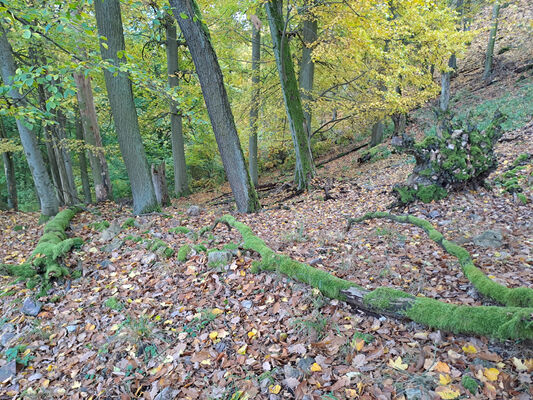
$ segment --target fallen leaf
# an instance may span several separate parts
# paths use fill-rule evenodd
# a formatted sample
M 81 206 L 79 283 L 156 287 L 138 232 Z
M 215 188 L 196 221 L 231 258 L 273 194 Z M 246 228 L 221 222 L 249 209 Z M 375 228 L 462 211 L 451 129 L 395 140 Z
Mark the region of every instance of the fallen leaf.
M 312 372 L 318 372 L 322 370 L 321 366 L 316 362 L 312 364 L 310 369 L 311 369 Z
M 389 359 L 388 365 L 395 369 L 400 370 L 405 370 L 408 368 L 408 364 L 406 364 L 402 362 L 402 359 L 399 355 L 394 362 L 392 359 Z
M 445 374 L 439 374 L 439 383 L 444 386 L 445 386 L 452 382 L 450 381 L 452 380 L 450 376 L 451 375 Z
M 279 394 L 281 390 L 281 386 L 278 384 L 276 385 L 270 385 L 269 388 L 269 392 L 273 394 Z
M 484 370 L 484 374 L 487 379 L 491 381 L 495 381 L 497 380 L 500 373 L 500 372 L 498 369 L 494 368 L 485 368 Z
M 435 366 L 433 369 L 435 371 L 445 373 L 450 373 L 450 369 L 449 365 L 443 362 L 439 361 Z
M 439 395 L 441 399 L 448 400 L 456 399 L 456 398 L 460 396 L 460 391 L 455 389 L 455 388 L 447 386 L 440 386 L 435 389 L 435 392 Z
M 471 344 L 469 344 L 464 346 L 463 345 L 462 349 L 465 353 L 469 354 L 473 354 L 477 353 L 477 349 Z

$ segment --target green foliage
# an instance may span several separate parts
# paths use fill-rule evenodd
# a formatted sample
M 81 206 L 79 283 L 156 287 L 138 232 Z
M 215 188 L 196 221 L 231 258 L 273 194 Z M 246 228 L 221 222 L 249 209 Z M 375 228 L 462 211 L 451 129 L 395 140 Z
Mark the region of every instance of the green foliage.
M 375 338 L 373 335 L 359 332 L 355 332 L 353 336 L 352 337 L 352 341 L 350 342 L 355 344 L 355 341 L 360 340 L 365 340 L 363 341 L 367 344 L 369 344 L 376 339 Z M 355 346 L 356 345 L 352 346 L 355 347 Z
M 159 253 L 163 255 L 167 258 L 171 257 L 174 255 L 174 251 L 170 246 L 169 248 L 168 244 L 161 240 L 156 238 L 157 239 L 149 240 L 145 241 L 145 246 L 148 250 Z
M 391 154 L 391 152 L 386 144 L 380 144 L 369 149 L 363 152 L 359 158 L 359 162 L 375 162 L 379 160 L 388 158 Z
M 179 261 L 183 262 L 187 260 L 188 254 L 189 254 L 191 250 L 191 246 L 187 244 L 182 246 L 181 246 L 179 250 L 178 249 L 177 257 L 178 261 Z
M 103 221 L 99 221 L 91 223 L 90 226 L 91 228 L 96 230 L 100 232 L 104 231 L 105 229 L 109 228 L 110 224 L 108 221 L 104 220 Z
M 127 218 L 124 223 L 123 223 L 121 227 L 122 229 L 126 229 L 129 228 L 134 227 L 136 219 L 131 217 L 129 218 Z
M 9 362 L 15 360 L 17 363 L 27 367 L 29 363 L 34 357 L 30 353 L 26 351 L 27 347 L 24 345 L 17 345 L 17 346 L 5 349 L 5 353 L 6 359 Z
M 113 310 L 117 311 L 121 311 L 124 307 L 123 303 L 120 301 L 115 297 L 109 297 L 104 303 L 105 306 Z
M 179 227 L 171 228 L 170 227 L 169 232 L 172 233 L 179 233 L 186 234 L 190 232 L 191 231 L 189 228 L 182 226 L 177 226 Z
M 462 386 L 466 389 L 473 395 L 477 393 L 479 385 L 478 381 L 470 376 L 465 374 L 462 378 L 461 381 Z

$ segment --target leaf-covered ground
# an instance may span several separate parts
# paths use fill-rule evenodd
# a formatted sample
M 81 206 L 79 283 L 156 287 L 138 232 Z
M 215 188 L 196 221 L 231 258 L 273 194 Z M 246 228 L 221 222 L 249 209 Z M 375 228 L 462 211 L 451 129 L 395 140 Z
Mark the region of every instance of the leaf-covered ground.
M 67 234 L 84 238 L 85 244 L 64 261 L 82 277 L 56 283 L 35 318 L 22 314 L 21 304 L 34 293 L 9 277 L 0 277 L 0 368 L 8 369 L 10 360 L 17 360 L 16 374 L 0 384 L 0 398 L 131 399 L 400 399 L 507 398 L 530 399 L 533 388 L 533 350 L 531 343 L 503 342 L 430 330 L 416 324 L 357 312 L 339 301 L 329 301 L 307 286 L 271 273 L 251 274 L 250 265 L 257 256 L 239 249 L 240 235 L 222 225 L 197 237 L 201 228 L 212 225 L 217 217 L 232 210 L 220 193 L 202 193 L 176 202 L 161 213 L 130 219 L 130 210 L 109 202 L 76 215 Z M 308 193 L 292 196 L 281 184 L 265 192 L 263 212 L 251 215 L 236 215 L 273 249 L 369 288 L 384 286 L 401 288 L 415 295 L 431 297 L 458 304 L 491 304 L 480 298 L 458 268 L 457 261 L 428 239 L 419 228 L 377 220 L 355 226 L 344 234 L 345 218 L 384 209 L 392 202 L 391 186 L 406 179 L 413 165 L 409 158 L 393 154 L 382 160 L 358 165 L 356 152 L 323 167 Z M 516 176 L 527 202 L 523 203 L 517 195 L 503 191 L 499 181 L 521 153 L 533 153 L 531 116 L 516 129 L 508 131 L 497 148 L 501 166 L 488 178 L 494 187 L 455 193 L 438 203 L 412 205 L 404 211 L 429 220 L 448 238 L 468 248 L 479 267 L 494 279 L 511 287 L 533 287 L 532 166 L 531 159 Z M 0 263 L 21 263 L 27 259 L 43 230 L 37 223 L 38 214 L 0 213 Z M 474 244 L 477 236 L 491 229 L 502 234 L 496 248 Z M 200 245 L 210 250 L 224 248 L 232 254 L 231 261 L 210 263 Z M 504 77 L 483 93 L 498 99 L 498 88 L 509 91 L 517 77 Z M 175 251 L 168 259 L 160 249 L 154 252 L 146 247 L 158 238 Z M 423 114 L 408 128 L 420 138 L 423 126 Z M 185 262 L 179 261 L 179 251 L 186 243 L 192 247 Z M 190 204 L 202 205 L 199 215 L 187 215 Z M 457 99 L 456 108 L 471 101 L 469 97 Z M 324 201 L 324 186 L 335 199 Z M 182 225 L 193 232 L 171 230 Z

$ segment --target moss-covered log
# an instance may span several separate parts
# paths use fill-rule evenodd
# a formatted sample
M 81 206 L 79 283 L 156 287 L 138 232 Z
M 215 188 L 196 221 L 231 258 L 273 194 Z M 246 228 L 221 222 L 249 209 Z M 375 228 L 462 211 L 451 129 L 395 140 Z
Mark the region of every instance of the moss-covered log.
M 376 314 L 388 315 L 396 318 L 407 319 L 426 325 L 432 328 L 445 330 L 457 333 L 475 334 L 502 339 L 533 339 L 533 308 L 505 307 L 475 307 L 449 304 L 437 300 L 421 297 L 416 297 L 408 293 L 390 288 L 381 288 L 371 291 L 365 289 L 352 282 L 334 276 L 324 271 L 294 260 L 287 256 L 278 254 L 268 247 L 263 240 L 254 235 L 251 229 L 230 215 L 226 215 L 217 220 L 213 227 L 221 223 L 238 230 L 244 239 L 243 248 L 259 253 L 262 261 L 254 263 L 255 272 L 262 270 L 279 272 L 291 278 L 308 284 L 318 289 L 326 296 L 344 301 L 356 308 Z
M 81 246 L 83 240 L 79 238 L 67 238 L 65 231 L 74 215 L 80 210 L 76 208 L 70 208 L 64 210 L 59 213 L 45 225 L 42 235 L 37 245 L 31 255 L 28 263 L 18 265 L 4 264 L 0 265 L 0 270 L 10 275 L 18 277 L 23 279 L 27 279 L 27 286 L 32 288 L 41 283 L 41 293 L 44 293 L 49 286 L 51 279 L 58 278 L 69 275 L 69 270 L 61 264 L 60 259 L 70 251 L 74 247 Z
M 455 243 L 450 241 L 446 240 L 442 234 L 436 230 L 430 222 L 410 215 L 396 215 L 384 212 L 368 213 L 359 218 L 352 218 L 348 219 L 347 232 L 353 223 L 357 223 L 367 220 L 377 218 L 388 219 L 396 222 L 412 224 L 422 229 L 428 234 L 429 238 L 441 246 L 444 250 L 458 259 L 461 268 L 464 274 L 476 289 L 479 293 L 500 303 L 506 306 L 515 307 L 524 307 L 533 308 L 533 289 L 523 287 L 513 288 L 509 288 L 494 281 L 474 265 L 473 261 L 468 251 Z

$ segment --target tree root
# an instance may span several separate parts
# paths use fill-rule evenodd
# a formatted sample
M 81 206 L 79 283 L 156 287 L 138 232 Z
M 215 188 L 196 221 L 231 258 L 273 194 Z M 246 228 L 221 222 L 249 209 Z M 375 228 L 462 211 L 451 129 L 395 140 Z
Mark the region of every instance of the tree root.
M 0 270 L 10 275 L 27 280 L 27 286 L 33 288 L 39 284 L 41 285 L 40 295 L 44 295 L 50 285 L 50 280 L 60 278 L 69 275 L 70 270 L 60 263 L 60 259 L 64 256 L 74 247 L 78 247 L 83 244 L 83 240 L 79 238 L 67 238 L 65 231 L 69 225 L 71 220 L 80 209 L 73 207 L 62 211 L 46 224 L 42 235 L 37 245 L 32 253 L 28 263 L 18 265 L 4 264 L 0 264 Z
M 253 272 L 266 271 L 274 271 L 319 289 L 325 296 L 347 302 L 354 308 L 375 314 L 387 315 L 396 318 L 411 320 L 435 329 L 440 329 L 456 333 L 473 334 L 503 339 L 533 339 L 533 308 L 505 307 L 482 307 L 455 305 L 428 298 L 414 296 L 402 291 L 384 287 L 369 291 L 349 281 L 334 276 L 324 271 L 294 260 L 287 256 L 276 253 L 266 245 L 264 241 L 257 237 L 248 226 L 238 221 L 232 215 L 225 215 L 215 222 L 213 229 L 220 223 L 238 230 L 244 239 L 243 248 L 259 253 L 261 261 L 253 263 Z
M 476 289 L 479 293 L 500 303 L 506 306 L 513 307 L 524 307 L 533 308 L 533 289 L 523 287 L 513 288 L 509 288 L 491 280 L 488 276 L 475 266 L 468 251 L 455 243 L 445 239 L 443 235 L 434 228 L 431 223 L 425 220 L 408 215 L 396 215 L 384 212 L 376 212 L 372 213 L 368 213 L 359 218 L 348 218 L 347 232 L 354 223 L 358 223 L 367 220 L 377 218 L 389 219 L 396 222 L 412 224 L 422 229 L 428 234 L 429 238 L 441 246 L 444 250 L 458 259 L 461 268 L 464 274 Z

